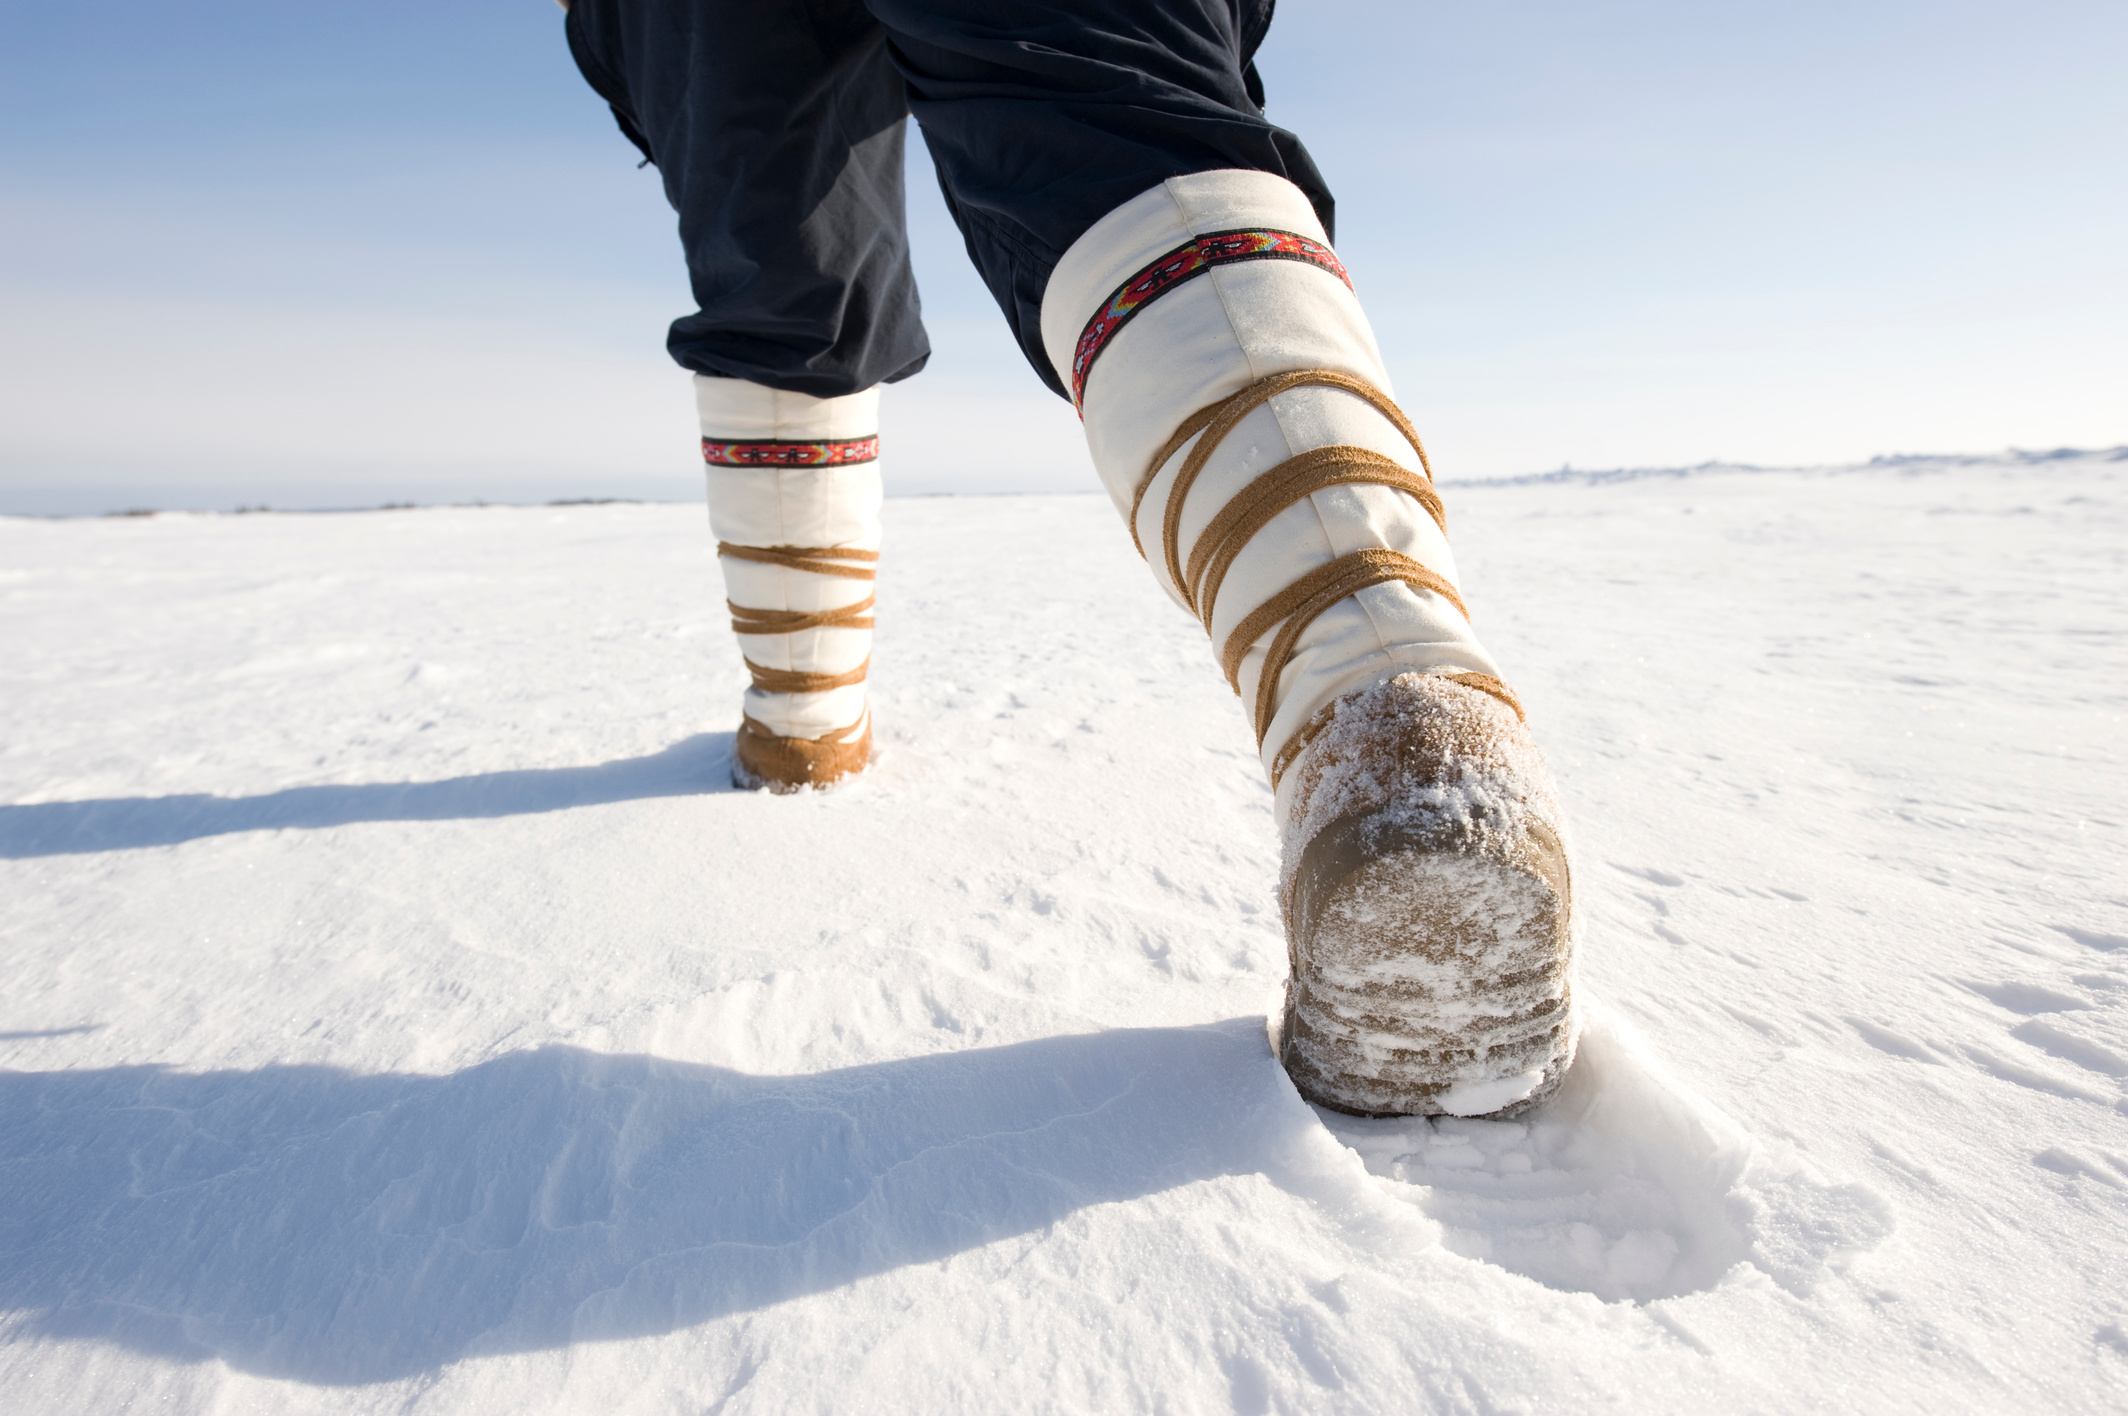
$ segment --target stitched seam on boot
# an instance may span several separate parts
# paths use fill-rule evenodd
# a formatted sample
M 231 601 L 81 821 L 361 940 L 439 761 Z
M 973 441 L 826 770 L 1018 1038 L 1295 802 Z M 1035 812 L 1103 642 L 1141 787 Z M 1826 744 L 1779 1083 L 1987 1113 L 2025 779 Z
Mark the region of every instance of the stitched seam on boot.
M 1222 271 L 1216 267 L 1205 272 L 1203 279 L 1212 289 L 1228 324 L 1230 336 L 1241 353 L 1247 366 L 1249 383 L 1261 381 L 1254 358 L 1242 336 L 1220 283 Z M 1162 184 L 1162 188 L 1169 197 L 1185 234 L 1194 240 L 1203 234 L 1175 193 L 1172 178 Z M 1291 455 L 1290 439 L 1286 439 L 1284 427 L 1280 424 L 1279 429 L 1282 440 L 1286 440 Z M 1187 456 L 1186 451 L 1178 450 L 1178 456 Z
M 1223 317 L 1227 320 L 1230 332 L 1248 367 L 1248 376 L 1251 383 L 1258 382 L 1262 378 L 1255 361 L 1240 333 L 1221 284 L 1222 269 L 1216 265 L 1204 272 L 1204 280 L 1209 283 L 1219 301 Z M 1185 233 L 1193 240 L 1204 235 L 1176 195 L 1172 178 L 1163 184 Z
M 1223 275 L 1221 268 L 1215 267 L 1205 272 L 1204 280 L 1212 289 L 1220 304 L 1222 315 L 1227 321 L 1230 333 L 1246 364 L 1250 383 L 1260 382 L 1262 378 L 1253 355 L 1242 337 L 1221 283 Z M 1185 232 L 1194 239 L 1201 234 L 1175 194 L 1170 180 L 1164 186 L 1175 206 Z M 1274 407 L 1273 419 L 1279 430 L 1282 441 L 1286 442 L 1288 454 L 1292 454 L 1291 443 Z M 1335 555 L 1334 545 L 1325 532 L 1325 544 L 1331 547 L 1332 559 Z
M 786 469 L 777 469 L 773 474 L 777 510 L 778 544 L 792 544 L 785 480 L 789 474 Z M 772 390 L 769 421 L 772 438 L 780 440 L 785 429 L 783 402 L 786 396 L 782 390 Z M 797 632 L 781 635 L 781 668 L 795 670 L 797 654 Z M 785 611 L 794 611 L 798 608 L 792 603 L 793 573 L 787 568 L 779 568 L 779 588 Z M 794 696 L 784 694 L 784 731 L 788 732 L 793 725 Z
M 1262 377 L 1253 355 L 1241 334 L 1222 285 L 1223 270 L 1216 267 L 1205 272 L 1204 279 L 1214 290 L 1230 332 L 1247 365 L 1250 382 L 1259 382 Z M 1348 598 L 1360 608 L 1377 640 L 1377 648 L 1395 670 L 1397 661 L 1372 610 L 1356 595 Z M 1177 196 L 1170 180 L 1162 184 L 1187 235 L 1194 239 L 1202 234 Z M 1320 509 L 1315 503 L 1315 494 L 1310 494 L 1308 501 L 1332 560 L 1338 555 L 1337 544 L 1331 535 Z M 1293 455 L 1292 440 L 1277 409 L 1278 397 L 1266 401 L 1289 456 Z M 1244 685 L 1243 691 L 1253 697 L 1253 690 L 1259 686 L 1263 665 L 1259 659 L 1257 682 Z M 1285 667 L 1294 668 L 1302 656 L 1297 652 Z

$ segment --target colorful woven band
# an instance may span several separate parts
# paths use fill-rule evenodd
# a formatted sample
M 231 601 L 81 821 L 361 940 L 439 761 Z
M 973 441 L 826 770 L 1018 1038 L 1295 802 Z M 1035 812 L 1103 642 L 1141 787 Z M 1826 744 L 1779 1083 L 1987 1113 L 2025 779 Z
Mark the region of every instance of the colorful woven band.
M 1329 247 L 1295 232 L 1270 229 L 1244 229 L 1207 234 L 1163 256 L 1121 284 L 1088 322 L 1075 347 L 1071 377 L 1074 406 L 1082 405 L 1086 380 L 1095 360 L 1120 329 L 1154 299 L 1181 284 L 1220 265 L 1259 259 L 1280 259 L 1307 262 L 1334 275 L 1350 287 L 1350 276 Z
M 877 460 L 879 439 L 875 436 L 858 439 L 808 442 L 782 441 L 729 442 L 702 438 L 703 457 L 707 464 L 732 466 L 781 466 L 804 467 L 856 464 Z

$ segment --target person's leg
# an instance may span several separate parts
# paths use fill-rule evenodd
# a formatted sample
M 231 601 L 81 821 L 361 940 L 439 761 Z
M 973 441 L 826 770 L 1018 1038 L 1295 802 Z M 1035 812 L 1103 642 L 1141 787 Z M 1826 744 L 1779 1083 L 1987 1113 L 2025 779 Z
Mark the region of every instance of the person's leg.
M 676 362 L 694 371 L 821 398 L 848 395 L 915 374 L 929 357 L 904 230 L 902 169 L 907 101 L 880 28 L 857 0 L 806 0 L 802 3 L 715 4 L 689 0 L 573 0 L 566 33 L 580 68 L 661 174 L 678 226 L 698 311 L 674 321 L 667 344 Z
M 1557 799 L 1514 697 L 1468 622 L 1424 450 L 1396 404 L 1368 322 L 1330 245 L 1327 197 L 1299 141 L 1268 124 L 1248 89 L 1253 6 L 1185 0 L 869 0 L 884 22 L 961 228 L 1032 362 L 1079 406 L 1096 466 L 1166 592 L 1206 624 L 1230 683 L 1248 705 L 1286 839 L 1282 891 L 1293 971 L 1281 1037 L 1281 1059 L 1309 1099 L 1357 1112 L 1484 1114 L 1531 1105 L 1557 1085 L 1571 1059 L 1571 900 Z
M 711 516 L 738 640 L 752 679 L 733 756 L 733 779 L 745 787 L 824 785 L 866 764 L 872 740 L 864 688 L 872 637 L 872 583 L 879 549 L 878 384 L 914 374 L 928 357 L 904 232 L 902 198 L 905 97 L 879 27 L 855 0 L 812 0 L 804 5 L 706 5 L 687 0 L 574 0 L 566 27 L 573 54 L 632 140 L 657 164 L 676 212 L 698 311 L 674 321 L 668 343 L 675 360 L 695 372 Z
M 1225 169 L 1247 169 L 1285 176 L 1305 193 L 1326 230 L 1334 223 L 1330 191 L 1298 138 L 1264 119 L 1260 86 L 1250 59 L 1271 24 L 1271 0 L 889 0 L 865 0 L 891 36 L 892 52 L 908 83 L 908 101 L 935 161 L 944 195 L 976 264 L 1037 373 L 1060 395 L 1067 389 L 1042 348 L 1041 307 L 1049 273 L 1066 250 L 1101 217 L 1171 176 Z

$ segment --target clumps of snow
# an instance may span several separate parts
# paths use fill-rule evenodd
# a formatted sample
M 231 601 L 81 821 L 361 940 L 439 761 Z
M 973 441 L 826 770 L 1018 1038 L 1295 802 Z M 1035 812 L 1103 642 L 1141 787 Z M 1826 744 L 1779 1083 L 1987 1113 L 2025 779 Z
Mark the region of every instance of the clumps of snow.
M 1459 1082 L 1433 1099 L 1443 1114 L 1455 1117 L 1477 1117 L 1500 1111 L 1530 1096 L 1545 1079 L 1545 1071 L 1538 1069 L 1501 1077 Z
M 1453 842 L 1470 843 L 1485 837 L 1510 843 L 1524 838 L 1529 818 L 1541 820 L 1565 841 L 1564 820 L 1550 773 L 1531 735 L 1506 703 L 1441 676 L 1403 672 L 1339 699 L 1326 723 L 1291 770 L 1282 820 L 1282 898 L 1290 893 L 1292 874 L 1306 845 L 1330 824 L 1363 813 L 1376 813 L 1383 830 L 1416 827 Z
M 1653 1301 L 1711 1289 L 1740 1267 L 1759 1270 L 1792 1294 L 1808 1295 L 1823 1277 L 1879 1244 L 1892 1230 L 1890 1205 L 1868 1185 L 1828 1183 L 1791 1153 L 1754 1139 L 1718 1110 L 1665 1073 L 1628 1029 L 1607 1011 L 1584 1004 L 1588 1017 L 1578 1060 L 1559 1090 L 1541 1106 L 1509 1122 L 1445 1117 L 1371 1120 L 1321 1111 L 1325 1123 L 1397 1196 L 1441 1223 L 1444 1246 L 1468 1259 L 1513 1271 L 1550 1288 L 1591 1293 L 1607 1300 Z

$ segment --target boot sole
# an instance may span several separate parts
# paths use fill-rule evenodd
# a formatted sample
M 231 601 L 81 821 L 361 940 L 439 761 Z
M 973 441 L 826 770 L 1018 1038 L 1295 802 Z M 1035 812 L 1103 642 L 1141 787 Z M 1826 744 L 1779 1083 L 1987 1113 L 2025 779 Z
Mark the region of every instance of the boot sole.
M 1536 1106 L 1558 1086 L 1571 1060 L 1570 873 L 1559 837 L 1541 821 L 1527 819 L 1519 836 L 1508 840 L 1381 812 L 1332 823 L 1309 842 L 1295 875 L 1290 913 L 1293 958 L 1280 1039 L 1281 1061 L 1306 1100 L 1361 1117 L 1448 1114 L 1504 1118 Z

